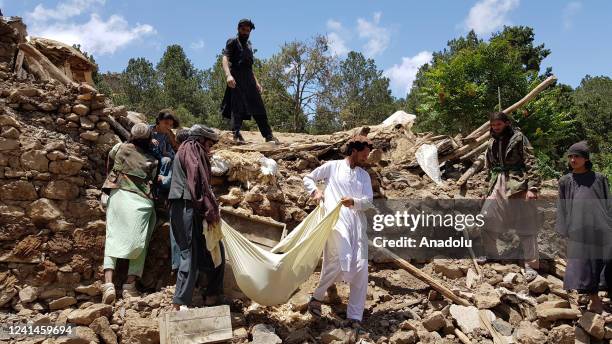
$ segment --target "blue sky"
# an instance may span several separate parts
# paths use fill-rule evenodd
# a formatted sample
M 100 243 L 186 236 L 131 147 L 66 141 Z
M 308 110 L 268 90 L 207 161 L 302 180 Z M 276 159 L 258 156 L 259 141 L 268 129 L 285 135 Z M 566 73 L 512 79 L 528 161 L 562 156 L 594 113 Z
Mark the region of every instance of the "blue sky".
M 306 2 L 288 1 L 182 1 L 56 0 L 52 1 L 30 0 L 0 0 L 0 5 L 5 15 L 23 16 L 31 36 L 42 36 L 70 43 L 79 43 L 88 51 L 93 53 L 102 71 L 122 71 L 130 57 L 145 57 L 156 64 L 168 44 L 181 44 L 197 68 L 209 68 L 229 37 L 234 35 L 237 21 L 244 17 L 251 18 L 257 26 L 251 37 L 259 58 L 266 58 L 277 52 L 281 44 L 295 39 L 304 40 L 316 34 L 327 34 L 331 41 L 333 52 L 341 56 L 353 49 L 377 60 L 377 64 L 391 80 L 393 94 L 402 98 L 410 87 L 418 67 L 429 60 L 431 53 L 445 47 L 447 41 L 472 29 L 485 39 L 505 24 L 532 26 L 535 30 L 537 43 L 544 43 L 553 53 L 544 61 L 544 67 L 550 66 L 562 82 L 576 87 L 585 74 L 612 76 L 612 0 L 550 0 L 530 1 L 526 0 L 424 1 L 329 1 L 311 0 Z

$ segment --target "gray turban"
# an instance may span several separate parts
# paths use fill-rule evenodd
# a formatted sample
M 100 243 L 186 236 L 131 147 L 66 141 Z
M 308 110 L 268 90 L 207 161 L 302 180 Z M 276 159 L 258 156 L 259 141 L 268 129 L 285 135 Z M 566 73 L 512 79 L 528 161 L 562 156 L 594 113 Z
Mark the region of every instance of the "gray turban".
M 146 139 L 150 138 L 151 134 L 151 130 L 152 131 L 150 126 L 144 123 L 136 123 L 131 129 L 131 133 L 132 139 Z
M 219 141 L 219 136 L 215 130 L 206 126 L 199 124 L 194 124 L 189 130 L 189 135 L 190 137 L 199 138 L 204 138 L 217 142 Z

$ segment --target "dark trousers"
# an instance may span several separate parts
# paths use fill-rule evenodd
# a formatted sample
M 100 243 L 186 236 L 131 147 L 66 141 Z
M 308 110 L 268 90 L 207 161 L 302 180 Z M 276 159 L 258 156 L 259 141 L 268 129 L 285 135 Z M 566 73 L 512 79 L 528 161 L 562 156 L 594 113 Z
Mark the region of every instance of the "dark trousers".
M 272 131 L 270 126 L 266 115 L 262 116 L 258 115 L 256 116 L 252 116 L 256 122 L 262 136 L 267 139 L 272 137 Z M 232 114 L 230 121 L 231 130 L 235 133 L 239 132 L 242 126 L 243 119 L 238 115 Z
M 175 293 L 173 303 L 181 305 L 187 305 L 191 304 L 194 287 L 198 284 L 202 291 L 205 283 L 207 288 L 201 293 L 204 297 L 222 294 L 225 263 L 225 254 L 223 246 L 220 242 L 222 264 L 215 268 L 210 252 L 206 248 L 206 242 L 202 230 L 202 220 L 199 214 L 194 209 L 191 200 L 176 199 L 171 201 L 170 214 L 172 232 L 180 252 Z
M 600 290 L 606 290 L 612 296 L 612 261 L 600 259 L 590 259 L 568 258 L 564 281 L 564 289 L 569 290 L 575 290 L 581 294 L 591 294 L 596 293 Z

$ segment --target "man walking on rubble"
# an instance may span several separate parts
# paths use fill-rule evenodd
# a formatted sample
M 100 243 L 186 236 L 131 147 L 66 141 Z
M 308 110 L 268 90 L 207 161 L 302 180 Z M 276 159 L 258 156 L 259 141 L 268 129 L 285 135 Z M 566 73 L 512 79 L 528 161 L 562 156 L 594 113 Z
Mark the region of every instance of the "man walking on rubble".
M 171 186 L 169 191 L 171 227 L 176 242 L 180 250 L 176 287 L 173 302 L 174 309 L 179 310 L 182 305 L 187 306 L 191 304 L 193 291 L 197 282 L 203 282 L 199 284 L 207 306 L 211 306 L 220 303 L 222 298 L 222 289 L 225 259 L 223 246 L 221 242 L 220 219 L 219 207 L 211 187 L 210 180 L 212 176 L 209 156 L 211 152 L 211 147 L 218 142 L 219 138 L 215 131 L 202 125 L 194 125 L 189 131 L 189 135 L 186 141 L 180 145 L 173 165 Z M 204 292 L 204 283 L 206 287 Z
M 537 195 L 540 184 L 540 179 L 536 172 L 536 163 L 531 144 L 518 128 L 514 128 L 508 115 L 503 112 L 497 112 L 489 115 L 491 136 L 486 152 L 478 159 L 483 159 L 490 173 L 490 184 L 488 194 L 483 207 L 483 213 L 485 217 L 485 225 L 482 235 L 482 242 L 486 257 L 481 257 L 479 262 L 484 262 L 488 258 L 498 259 L 497 237 L 510 228 L 514 228 L 519 236 L 524 260 L 524 276 L 527 281 L 531 281 L 537 277 L 539 265 L 539 256 L 537 244 L 537 209 L 532 201 L 537 199 Z
M 262 135 L 267 142 L 280 143 L 273 135 L 268 121 L 267 114 L 261 95 L 263 89 L 253 71 L 254 58 L 252 45 L 249 39 L 250 32 L 255 29 L 254 23 L 248 19 L 241 19 L 238 24 L 238 35 L 227 40 L 226 46 L 223 50 L 222 65 L 226 76 L 227 86 L 221 106 L 221 110 L 223 117 L 230 119 L 230 123 L 233 134 L 234 142 L 241 144 L 246 143 L 240 132 L 243 120 L 254 118 Z
M 341 280 L 350 283 L 350 290 L 349 303 L 347 307 L 347 319 L 352 326 L 359 327 L 362 319 L 366 299 L 368 280 L 368 241 L 366 233 L 367 225 L 365 210 L 372 208 L 373 193 L 370 176 L 364 169 L 359 167 L 364 165 L 373 146 L 371 141 L 366 136 L 355 136 L 348 141 L 346 148 L 346 158 L 342 160 L 329 161 L 311 172 L 303 180 L 306 189 L 313 199 L 318 201 L 322 200 L 327 211 L 331 211 L 340 201 L 343 205 L 339 219 L 326 244 L 323 259 L 323 265 L 319 284 L 310 301 L 308 307 L 309 312 L 316 317 L 321 317 L 321 303 L 328 288 L 334 291 L 334 283 Z M 318 190 L 316 183 L 323 180 L 326 182 L 325 192 Z

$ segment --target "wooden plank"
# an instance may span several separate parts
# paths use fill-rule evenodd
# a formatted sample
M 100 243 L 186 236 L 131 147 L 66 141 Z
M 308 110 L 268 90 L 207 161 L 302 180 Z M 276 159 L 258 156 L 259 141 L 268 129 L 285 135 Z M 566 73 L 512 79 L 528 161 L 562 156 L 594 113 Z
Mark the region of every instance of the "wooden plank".
M 277 245 L 287 234 L 286 225 L 283 223 L 272 220 L 269 220 L 235 211 L 233 208 L 225 207 L 220 208 L 223 220 L 236 229 L 248 239 L 253 242 L 259 244 L 265 248 L 269 249 Z
M 46 81 L 51 80 L 50 76 L 47 72 L 38 61 L 31 57 L 26 55 L 25 57 L 25 61 L 27 65 L 27 68 L 31 74 L 35 75 L 38 79 L 42 81 Z
M 456 183 L 456 185 L 461 186 L 467 183 L 467 182 L 473 175 L 477 173 L 483 168 L 484 164 L 483 160 L 478 160 L 473 163 L 473 164 L 460 178 Z
M 455 328 L 454 331 L 455 334 L 458 338 L 463 344 L 470 344 L 472 343 L 468 337 L 459 329 Z
M 208 343 L 216 343 L 232 339 L 232 330 L 230 310 L 229 306 L 225 305 L 222 306 L 199 308 L 167 313 L 160 317 L 160 344 L 185 344 Z
M 492 336 L 494 344 L 508 344 L 504 336 L 499 333 L 492 325 L 490 320 L 488 316 L 486 315 L 485 310 L 479 310 L 479 315 L 481 322 L 482 325 L 489 331 Z
M 489 141 L 485 141 L 487 142 L 484 142 L 479 146 L 468 153 L 460 157 L 459 160 L 462 161 L 468 160 L 473 158 L 474 157 L 479 155 L 487 149 Z
M 19 76 L 21 73 L 23 69 L 23 63 L 25 54 L 24 53 L 22 50 L 19 50 L 15 61 L 14 72 L 15 74 Z
M 18 48 L 26 54 L 37 60 L 49 74 L 53 78 L 59 81 L 64 84 L 78 86 L 78 85 L 69 78 L 45 56 L 38 50 L 32 45 L 28 43 L 21 43 Z

